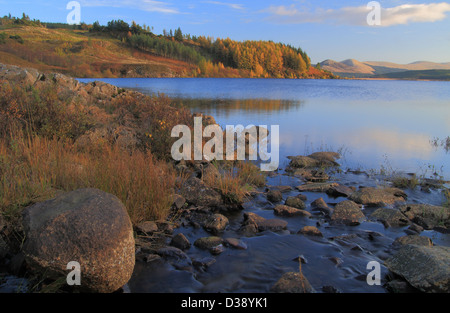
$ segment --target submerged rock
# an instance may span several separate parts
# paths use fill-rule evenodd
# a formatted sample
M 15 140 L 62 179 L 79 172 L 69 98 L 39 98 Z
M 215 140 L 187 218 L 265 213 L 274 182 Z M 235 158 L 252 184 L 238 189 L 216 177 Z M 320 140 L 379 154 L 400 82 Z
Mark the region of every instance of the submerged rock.
M 403 277 L 414 287 L 424 292 L 450 293 L 450 247 L 438 246 L 431 247 L 414 245 L 405 245 L 391 258 L 385 262 L 389 270 Z
M 56 279 L 62 277 L 66 277 L 68 273 L 67 264 L 72 261 L 79 262 L 82 280 L 81 288 L 88 291 L 97 292 L 113 292 L 126 284 L 132 275 L 135 263 L 135 244 L 131 222 L 125 208 L 118 198 L 112 195 L 96 189 L 81 189 L 60 195 L 54 199 L 39 203 L 25 209 L 23 213 L 23 222 L 26 238 L 23 247 L 23 251 L 27 263 L 34 269 Z

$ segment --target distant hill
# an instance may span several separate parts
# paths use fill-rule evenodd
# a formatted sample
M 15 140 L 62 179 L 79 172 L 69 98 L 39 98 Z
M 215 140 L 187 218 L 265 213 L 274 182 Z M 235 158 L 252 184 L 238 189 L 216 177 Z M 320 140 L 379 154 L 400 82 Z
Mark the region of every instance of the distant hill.
M 375 75 L 374 78 L 381 78 L 402 79 L 426 80 L 435 80 L 450 81 L 450 70 L 437 69 L 439 70 L 433 69 L 435 70 L 415 70 L 399 72 L 383 74 L 384 75 Z
M 89 77 L 95 78 L 102 77 L 227 77 L 260 78 L 336 78 L 332 73 L 311 66 L 309 57 L 301 48 L 271 41 L 241 41 L 183 34 L 180 28 L 176 30 L 157 35 L 151 32 L 150 27 L 137 25 L 134 21 L 131 25 L 121 20 L 113 20 L 102 26 L 97 22 L 90 24 L 71 25 L 60 23 L 46 23 L 30 19 L 25 13 L 21 19 L 9 16 L 0 17 L 0 63 L 36 68 L 41 71 L 57 72 L 80 78 Z
M 329 71 L 336 75 L 349 78 L 386 78 L 409 79 L 433 79 L 437 80 L 446 79 L 446 71 L 450 71 L 450 62 L 446 63 L 437 63 L 425 61 L 419 61 L 408 64 L 398 64 L 390 62 L 370 61 L 361 62 L 353 59 L 349 59 L 339 62 L 332 60 L 326 60 L 320 63 L 320 67 L 325 70 Z

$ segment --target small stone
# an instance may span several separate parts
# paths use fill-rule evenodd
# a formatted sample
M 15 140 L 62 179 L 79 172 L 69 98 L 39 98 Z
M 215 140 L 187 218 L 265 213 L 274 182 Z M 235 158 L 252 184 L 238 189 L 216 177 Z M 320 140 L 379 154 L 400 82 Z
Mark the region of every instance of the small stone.
M 192 262 L 195 267 L 199 267 L 206 268 L 210 266 L 216 262 L 216 259 L 212 257 L 207 257 L 200 259 L 196 259 Z
M 186 250 L 190 248 L 191 244 L 184 234 L 180 233 L 173 237 L 170 243 L 170 245 L 171 245 L 182 250 Z
M 333 286 L 323 286 L 322 289 L 323 292 L 326 293 L 339 293 L 339 290 Z
M 306 209 L 306 206 L 304 202 L 298 197 L 288 197 L 285 202 L 285 205 L 299 209 L 303 209 L 302 210 Z
M 301 262 L 303 264 L 307 264 L 308 262 L 306 258 L 302 255 L 300 255 L 298 256 L 292 260 L 294 261 Z
M 308 212 L 307 211 L 295 208 L 285 205 L 279 205 L 274 208 L 274 214 L 280 216 L 288 217 L 301 216 L 308 217 L 312 215 Z
M 337 257 L 330 257 L 329 260 L 331 261 L 337 266 L 343 263 L 343 260 L 341 258 Z
M 304 226 L 300 231 L 299 229 L 298 234 L 300 234 L 312 236 L 316 236 L 323 237 L 323 235 L 316 227 L 312 226 Z
M 407 230 L 408 230 L 414 233 L 419 234 L 425 229 L 423 227 L 413 223 L 411 226 L 409 226 Z
M 147 254 L 149 255 L 145 256 L 145 260 L 148 264 L 149 263 L 162 259 L 160 258 L 162 257 L 157 254 Z
M 145 235 L 150 235 L 154 232 L 158 231 L 158 227 L 156 223 L 153 221 L 146 221 L 139 224 L 135 227 L 137 231 Z
M 213 247 L 210 249 L 211 254 L 216 255 L 218 255 L 225 251 L 225 249 L 223 245 L 224 244 L 220 244 L 220 245 Z
M 173 205 L 178 209 L 184 208 L 183 207 L 186 202 L 186 200 L 183 196 L 176 194 L 174 196 L 174 200 Z
M 229 222 L 228 218 L 221 214 L 213 214 L 207 218 L 204 224 L 204 228 L 208 231 L 210 231 L 212 234 L 217 235 L 225 230 L 225 229 L 229 223 Z
M 315 292 L 315 291 L 306 278 L 302 273 L 298 272 L 289 272 L 284 274 L 272 287 L 270 291 L 278 293 L 311 293 Z
M 282 200 L 282 195 L 281 191 L 275 190 L 269 190 L 267 193 L 267 198 L 269 201 L 274 203 L 279 202 Z
M 270 188 L 272 189 L 270 190 L 279 191 L 282 193 L 291 191 L 294 189 L 290 186 L 275 186 Z
M 352 226 L 354 225 L 358 225 L 365 220 L 365 216 L 359 207 L 355 202 L 349 200 L 345 200 L 337 204 L 331 217 L 332 222 L 340 224 L 340 223 Z
M 338 184 L 337 186 L 334 186 L 330 188 L 326 191 L 327 194 L 333 197 L 349 197 L 354 191 L 349 187 L 342 185 Z
M 247 249 L 247 245 L 242 241 L 236 238 L 226 238 L 225 237 L 224 242 L 226 245 L 239 250 L 245 250 Z
M 197 239 L 194 243 L 195 246 L 201 249 L 204 249 L 209 250 L 223 243 L 223 239 L 219 237 L 212 236 L 210 237 L 204 237 Z
M 324 198 L 318 198 L 311 203 L 311 207 L 312 207 L 314 211 L 319 211 L 326 215 L 331 215 L 332 213 L 332 209 L 328 207 L 328 206 L 324 200 L 322 199 Z

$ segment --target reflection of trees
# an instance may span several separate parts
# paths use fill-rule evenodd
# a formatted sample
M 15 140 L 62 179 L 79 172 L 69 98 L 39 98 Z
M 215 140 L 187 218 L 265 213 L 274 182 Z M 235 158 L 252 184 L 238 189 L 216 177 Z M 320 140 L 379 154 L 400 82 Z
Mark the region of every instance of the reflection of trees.
M 194 111 L 216 110 L 219 109 L 222 114 L 227 115 L 232 113 L 235 114 L 235 111 L 242 111 L 256 113 L 275 111 L 287 111 L 298 108 L 304 105 L 301 101 L 297 100 L 267 99 L 229 99 L 203 98 L 199 99 L 189 98 L 172 98 L 174 104 L 183 105 Z

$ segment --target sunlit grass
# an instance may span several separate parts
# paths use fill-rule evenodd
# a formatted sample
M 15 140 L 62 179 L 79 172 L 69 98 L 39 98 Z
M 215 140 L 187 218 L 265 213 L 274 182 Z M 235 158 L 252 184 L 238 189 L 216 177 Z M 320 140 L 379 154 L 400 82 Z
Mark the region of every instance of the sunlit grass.
M 86 151 L 80 152 L 68 141 L 14 135 L 8 144 L 5 139 L 0 139 L 0 210 L 6 216 L 12 218 L 19 213 L 22 208 L 32 203 L 53 197 L 57 191 L 68 191 L 83 188 L 96 188 L 115 195 L 122 201 L 127 209 L 133 224 L 144 220 L 164 219 L 169 212 L 175 180 L 174 171 L 164 162 L 155 160 L 150 152 L 134 151 L 125 151 L 116 146 L 105 145 L 100 151 L 92 152 Z

